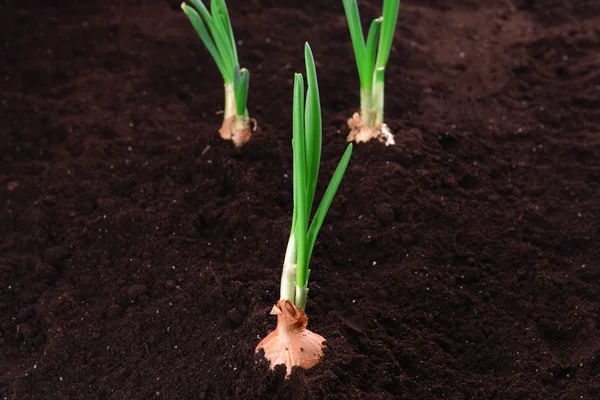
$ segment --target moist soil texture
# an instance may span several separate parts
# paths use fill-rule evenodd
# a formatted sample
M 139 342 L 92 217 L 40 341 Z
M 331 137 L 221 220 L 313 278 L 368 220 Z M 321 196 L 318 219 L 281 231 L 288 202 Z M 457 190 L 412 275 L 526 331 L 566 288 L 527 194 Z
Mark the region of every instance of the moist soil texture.
M 403 2 L 386 77 L 386 121 L 395 135 L 395 147 L 373 142 L 354 146 L 353 158 L 319 236 L 313 256 L 308 306 L 309 328 L 328 340 L 323 362 L 311 370 L 295 370 L 287 380 L 281 366 L 272 371 L 254 348 L 276 325 L 269 311 L 278 299 L 280 274 L 293 208 L 291 133 L 293 72 L 304 72 L 303 43 L 310 42 L 316 59 L 323 113 L 323 155 L 316 197 L 320 197 L 346 145 L 347 119 L 359 106 L 358 77 L 341 0 L 229 0 L 229 6 L 241 63 L 251 71 L 249 110 L 259 125 L 250 142 L 239 151 L 218 136 L 223 102 L 222 78 L 176 1 L 3 1 L 0 8 L 0 399 L 600 399 L 600 15 L 600 3 L 595 0 L 564 1 L 552 0 L 416 0 Z M 381 1 L 358 1 L 364 22 L 378 16 Z

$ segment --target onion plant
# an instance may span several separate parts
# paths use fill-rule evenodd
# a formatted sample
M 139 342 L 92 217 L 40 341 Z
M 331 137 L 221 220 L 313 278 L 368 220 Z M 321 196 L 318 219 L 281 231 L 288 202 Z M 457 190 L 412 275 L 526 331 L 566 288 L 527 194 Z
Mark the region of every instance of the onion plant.
M 210 13 L 201 0 L 189 0 L 192 6 L 182 3 L 181 8 L 185 13 L 216 64 L 224 80 L 225 98 L 224 118 L 219 133 L 223 139 L 232 140 L 238 147 L 244 144 L 250 139 L 251 133 L 250 125 L 252 121 L 249 117 L 247 103 L 250 73 L 246 68 L 240 68 L 235 40 L 225 0 L 211 0 L 210 7 Z
M 309 265 L 317 235 L 348 165 L 352 151 L 352 144 L 348 145 L 311 220 L 311 212 L 314 200 L 320 162 L 322 139 L 322 126 L 319 93 L 315 65 L 310 47 L 307 42 L 305 46 L 307 89 L 305 100 L 304 80 L 302 74 L 295 74 L 293 98 L 293 195 L 294 205 L 291 230 L 284 261 L 279 300 L 270 313 L 278 316 L 277 328 L 258 344 L 256 352 L 263 348 L 272 368 L 279 364 L 285 364 L 289 375 L 293 366 L 309 368 L 319 362 L 322 352 L 324 338 L 306 329 L 308 319 L 305 312 L 310 272 Z
M 344 7 L 347 19 L 354 51 L 360 82 L 360 114 L 355 113 L 348 123 L 351 130 L 347 141 L 365 142 L 373 138 L 377 137 L 385 141 L 386 145 L 394 144 L 393 136 L 383 119 L 384 105 L 384 83 L 385 71 L 389 58 L 395 30 L 400 2 L 400 0 L 383 0 L 383 9 L 382 16 L 372 21 L 366 39 L 364 37 L 358 8 L 356 0 L 343 0 Z

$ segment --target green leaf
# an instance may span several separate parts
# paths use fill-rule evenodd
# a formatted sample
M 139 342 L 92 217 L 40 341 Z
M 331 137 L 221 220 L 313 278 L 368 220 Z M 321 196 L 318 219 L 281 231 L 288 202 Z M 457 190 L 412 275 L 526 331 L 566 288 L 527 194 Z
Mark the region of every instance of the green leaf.
M 343 0 L 343 3 L 349 28 L 355 56 L 361 87 L 365 87 L 362 85 L 368 85 L 372 77 L 368 75 L 368 71 L 365 70 L 366 66 L 366 51 L 364 37 L 358 8 L 356 0 Z
M 332 177 L 324 195 L 314 216 L 309 228 L 307 238 L 307 258 L 310 259 L 318 233 L 320 229 L 334 197 L 344 175 L 352 153 L 353 145 L 349 144 L 336 169 Z
M 234 76 L 234 91 L 236 103 L 236 113 L 239 117 L 247 114 L 246 107 L 247 107 L 247 103 L 249 84 L 249 79 L 250 75 L 248 70 L 244 68 L 240 69 L 239 66 L 236 66 L 236 72 Z
M 210 13 L 200 0 L 189 0 L 198 11 L 203 19 L 211 35 L 218 50 L 226 72 L 224 76 L 225 83 L 232 83 L 235 70 L 235 66 L 232 62 L 230 53 L 228 49 L 229 45 L 229 41 L 221 33 L 214 21 Z
M 184 3 L 182 3 L 182 9 L 192 24 L 194 28 L 204 44 L 211 55 L 223 77 L 226 80 L 228 72 L 222 60 L 218 50 L 215 46 L 214 42 L 211 37 L 198 13 L 192 8 L 188 6 Z
M 375 59 L 377 52 L 377 42 L 379 38 L 381 24 L 383 19 L 382 17 L 375 19 L 371 23 L 367 39 L 366 50 L 366 58 L 365 62 L 366 68 L 366 76 L 370 77 L 369 81 L 371 85 L 367 86 L 361 86 L 365 89 L 372 89 L 373 74 L 375 66 Z
M 215 28 L 220 41 L 222 41 L 221 53 L 223 58 L 226 58 L 232 67 L 232 78 L 235 73 L 235 69 L 237 65 L 235 61 L 234 52 L 230 38 L 229 32 L 223 19 L 224 13 L 223 15 L 222 2 L 219 0 L 211 0 L 211 13 Z
M 378 69 L 386 67 L 389 57 L 394 36 L 400 2 L 400 0 L 384 0 L 383 7 L 383 14 L 382 12 L 383 19 L 379 41 L 379 45 L 375 68 Z
M 233 60 L 235 65 L 239 64 L 236 43 L 231 24 L 230 18 L 226 4 L 224 0 L 219 0 L 220 4 L 221 15 L 226 30 L 228 34 L 229 39 L 231 48 L 233 52 L 234 59 Z
M 306 137 L 305 141 L 306 149 L 306 168 L 307 206 L 309 215 L 311 211 L 317 183 L 321 153 L 322 141 L 322 128 L 321 111 L 319 93 L 316 71 L 313 55 L 310 47 L 307 42 L 305 45 L 305 56 L 307 83 L 308 88 L 307 93 L 305 113 L 305 131 Z
M 306 279 L 308 266 L 308 261 L 306 258 L 306 236 L 308 221 L 307 203 L 306 182 L 306 165 L 304 135 L 304 82 L 301 74 L 295 74 L 293 104 L 293 170 L 294 192 L 294 206 L 296 214 L 296 225 L 294 234 L 296 239 L 297 249 L 297 254 L 296 275 L 297 283 L 302 282 Z

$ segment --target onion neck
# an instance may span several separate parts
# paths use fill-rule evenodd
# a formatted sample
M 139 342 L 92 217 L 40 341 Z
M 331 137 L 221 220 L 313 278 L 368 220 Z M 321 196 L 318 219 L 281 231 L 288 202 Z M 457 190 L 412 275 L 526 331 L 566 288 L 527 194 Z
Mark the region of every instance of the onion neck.
M 236 116 L 236 105 L 234 89 L 233 83 L 226 83 L 224 86 L 225 96 L 225 100 L 224 119 L 232 118 Z
M 295 299 L 294 303 L 297 308 L 300 309 L 305 310 L 306 308 L 306 303 L 308 291 L 307 285 L 303 286 L 303 287 L 296 285 L 295 286 Z
M 284 260 L 280 286 L 280 300 L 288 300 L 294 304 L 299 309 L 305 310 L 308 291 L 307 284 L 298 287 L 297 282 L 296 270 L 297 264 L 297 244 L 294 235 L 292 234 L 289 239 Z
M 374 123 L 375 119 L 375 111 L 373 103 L 373 90 L 370 88 L 361 88 L 360 93 L 360 115 L 362 120 L 368 127 L 372 127 Z
M 384 87 L 385 67 L 379 67 L 375 70 L 374 77 L 372 97 L 374 112 L 373 125 L 369 127 L 379 128 L 383 124 L 384 102 Z
M 288 241 L 283 266 L 280 288 L 280 300 L 288 300 L 293 303 L 295 302 L 296 290 L 296 242 L 293 234 L 291 234 Z

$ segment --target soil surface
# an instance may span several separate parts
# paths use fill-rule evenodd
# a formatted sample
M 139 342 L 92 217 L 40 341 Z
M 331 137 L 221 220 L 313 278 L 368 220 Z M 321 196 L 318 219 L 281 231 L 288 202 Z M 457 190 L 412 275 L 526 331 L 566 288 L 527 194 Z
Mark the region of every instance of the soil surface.
M 357 145 L 346 176 L 324 224 L 314 252 L 308 304 L 309 328 L 327 338 L 328 349 L 322 364 L 310 370 L 297 370 L 285 381 L 282 368 L 271 373 L 253 348 L 276 324 L 269 312 L 276 299 L 292 210 L 291 105 L 293 72 L 304 70 L 303 43 L 309 40 L 317 60 L 324 120 L 324 143 L 319 196 L 345 147 L 346 120 L 358 107 L 358 79 L 341 0 L 229 0 L 229 7 L 242 65 L 251 70 L 249 109 L 260 125 L 249 144 L 240 151 L 218 137 L 223 99 L 221 76 L 179 7 L 179 1 L 0 1 L 0 399 L 21 399 L 600 399 L 600 12 L 598 0 L 403 1 L 387 76 L 386 121 L 396 135 L 396 147 L 373 143 Z M 378 15 L 380 1 L 359 1 L 364 21 Z

